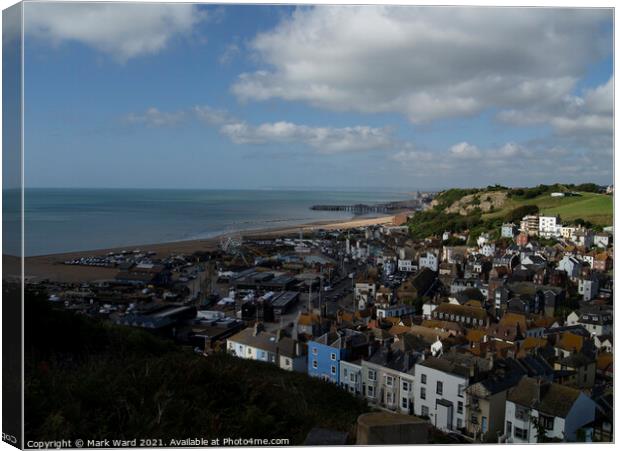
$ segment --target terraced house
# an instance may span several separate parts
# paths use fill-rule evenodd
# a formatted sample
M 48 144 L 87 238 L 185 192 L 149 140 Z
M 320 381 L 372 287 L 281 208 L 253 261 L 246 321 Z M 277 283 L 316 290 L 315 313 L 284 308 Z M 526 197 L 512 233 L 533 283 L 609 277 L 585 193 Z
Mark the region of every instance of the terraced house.
M 361 361 L 363 390 L 369 403 L 400 413 L 407 414 L 413 413 L 414 388 L 414 364 L 423 358 L 422 351 L 426 348 L 426 344 L 416 337 L 410 334 L 405 334 L 396 342 L 382 346 L 369 357 Z
M 431 316 L 435 319 L 454 322 L 458 323 L 465 327 L 488 327 L 490 323 L 490 317 L 486 310 L 480 307 L 471 304 L 463 305 L 448 303 L 442 303 L 434 309 Z
M 465 431 L 466 425 L 466 388 L 473 383 L 481 379 L 491 368 L 491 361 L 465 354 L 451 353 L 438 357 L 428 357 L 425 361 L 415 364 L 416 384 L 414 394 L 414 412 L 416 416 L 427 417 L 432 425 L 443 431 Z
M 355 359 L 368 353 L 369 340 L 368 336 L 364 334 L 351 329 L 342 329 L 340 330 L 333 330 L 328 332 L 314 340 L 308 341 L 308 362 L 307 369 L 308 375 L 322 379 L 336 384 L 340 384 L 340 361 L 348 358 Z
M 510 389 L 507 396 L 505 418 L 506 425 L 505 430 L 506 438 L 509 443 L 533 443 L 549 441 L 576 441 L 579 429 L 591 422 L 595 419 L 596 404 L 587 396 L 577 389 L 543 380 L 529 377 L 524 377 L 514 388 Z

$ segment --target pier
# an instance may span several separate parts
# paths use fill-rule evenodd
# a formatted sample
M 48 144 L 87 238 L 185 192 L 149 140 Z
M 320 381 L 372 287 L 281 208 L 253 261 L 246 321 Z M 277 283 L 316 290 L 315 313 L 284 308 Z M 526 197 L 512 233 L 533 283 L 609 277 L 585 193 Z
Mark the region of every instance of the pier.
M 313 205 L 310 209 L 321 211 L 341 211 L 352 212 L 356 214 L 377 213 L 393 213 L 404 210 L 417 209 L 421 206 L 418 201 L 403 201 L 375 204 L 369 204 L 333 205 Z

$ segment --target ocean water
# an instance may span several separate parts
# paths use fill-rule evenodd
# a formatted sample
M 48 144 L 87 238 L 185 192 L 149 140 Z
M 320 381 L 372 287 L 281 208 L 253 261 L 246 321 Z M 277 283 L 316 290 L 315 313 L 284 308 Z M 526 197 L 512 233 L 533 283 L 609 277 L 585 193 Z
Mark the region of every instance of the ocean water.
M 34 188 L 25 190 L 25 255 L 28 256 L 103 248 L 207 238 L 227 232 L 297 225 L 315 221 L 352 218 L 352 213 L 313 211 L 309 207 L 315 204 L 344 204 L 381 202 L 411 198 L 410 193 L 379 191 L 372 192 L 354 191 L 204 190 L 137 189 L 52 189 Z M 13 229 L 19 226 L 19 212 L 4 208 L 3 226 Z M 3 253 L 15 254 L 19 252 L 16 243 L 7 242 Z M 15 202 L 6 203 L 10 196 L 4 193 L 5 205 L 15 205 Z

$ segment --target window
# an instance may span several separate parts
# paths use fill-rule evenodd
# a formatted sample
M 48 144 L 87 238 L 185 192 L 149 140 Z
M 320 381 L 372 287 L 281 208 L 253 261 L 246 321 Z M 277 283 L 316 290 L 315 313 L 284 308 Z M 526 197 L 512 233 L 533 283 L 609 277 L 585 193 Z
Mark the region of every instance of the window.
M 407 391 L 409 391 L 409 383 L 407 381 L 403 381 L 402 384 L 402 390 L 406 392 Z
M 515 418 L 522 420 L 527 420 L 528 418 L 527 410 L 520 407 L 517 406 L 515 412 Z
M 486 434 L 488 426 L 487 423 L 487 417 L 483 416 L 482 418 L 481 427 L 481 431 Z
M 458 387 L 458 395 L 459 397 L 463 397 L 464 395 L 465 386 L 461 384 L 459 384 Z
M 458 401 L 457 406 L 457 413 L 461 413 L 462 415 L 463 411 L 463 403 L 462 401 Z
M 369 398 L 374 398 L 374 387 L 369 385 L 367 388 L 367 394 Z
M 463 427 L 462 424 L 462 419 L 458 418 L 457 421 L 457 429 L 461 429 Z
M 425 398 L 426 400 L 426 389 L 425 387 L 421 387 L 420 392 L 420 398 L 424 400 Z
M 332 364 L 331 369 L 331 374 L 334 375 L 336 374 L 336 366 L 333 366 Z
M 386 395 L 386 404 L 388 405 L 392 405 L 394 402 L 394 395 L 392 393 L 388 392 Z
M 421 374 L 421 382 L 422 384 L 426 384 L 426 374 Z
M 286 358 L 285 360 L 285 364 L 286 366 L 290 366 L 291 362 L 290 359 Z
M 331 353 L 330 356 L 331 360 L 334 361 L 336 360 L 336 353 Z
M 554 426 L 554 417 L 545 415 L 539 414 L 539 420 L 542 426 L 547 430 L 552 430 Z
M 344 371 L 344 376 L 345 378 L 348 374 L 347 368 L 344 368 L 343 373 Z
M 436 389 L 436 393 L 440 395 L 444 394 L 443 393 L 443 383 L 441 381 L 437 381 Z
M 421 416 L 425 416 L 428 417 L 429 415 L 429 410 L 427 406 L 422 406 L 421 409 Z
M 401 400 L 401 406 L 403 409 L 407 409 L 408 407 L 408 399 L 405 397 L 404 396 Z
M 313 355 L 317 355 L 318 353 L 318 349 L 316 348 L 312 348 L 312 353 Z
M 248 355 L 252 355 L 252 349 L 250 348 L 248 348 L 247 353 Z
M 512 434 L 512 423 L 509 421 L 507 421 L 506 424 L 506 431 L 505 431 L 508 436 L 511 436 Z
M 520 439 L 527 440 L 528 438 L 528 434 L 526 429 L 523 429 L 516 427 L 514 429 L 514 435 L 515 437 Z
M 387 386 L 391 387 L 393 386 L 394 378 L 391 376 L 387 376 L 386 374 L 385 378 L 385 382 Z
M 373 370 L 368 370 L 368 379 L 371 381 L 375 381 L 376 379 L 376 372 Z
M 350 373 L 349 376 L 349 378 L 351 382 L 355 382 L 356 380 L 356 375 L 354 373 Z
M 316 369 L 318 368 L 318 362 L 315 360 L 313 360 L 312 365 L 313 368 Z

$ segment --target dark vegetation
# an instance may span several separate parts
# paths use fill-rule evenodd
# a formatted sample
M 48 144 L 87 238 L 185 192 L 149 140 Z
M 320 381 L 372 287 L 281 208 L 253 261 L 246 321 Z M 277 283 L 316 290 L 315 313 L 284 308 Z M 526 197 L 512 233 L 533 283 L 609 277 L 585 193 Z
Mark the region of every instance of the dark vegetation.
M 517 188 L 509 189 L 507 193 L 508 197 L 519 199 L 532 199 L 545 194 L 549 194 L 553 192 L 562 192 L 566 193 L 571 192 L 583 192 L 598 193 L 602 191 L 602 187 L 593 183 L 587 183 L 575 185 L 576 184 L 556 184 L 550 185 L 539 185 L 535 187 L 527 188 Z
M 289 438 L 292 444 L 301 444 L 312 427 L 323 427 L 352 433 L 358 415 L 368 410 L 366 404 L 333 385 L 301 374 L 285 372 L 270 364 L 241 360 L 221 353 L 207 358 L 185 351 L 173 344 L 139 330 L 116 326 L 52 308 L 43 293 L 27 293 L 26 301 L 25 360 L 25 428 L 27 440 L 47 440 L 72 438 L 111 439 L 132 439 L 136 437 L 169 439 L 230 437 L 237 438 Z

